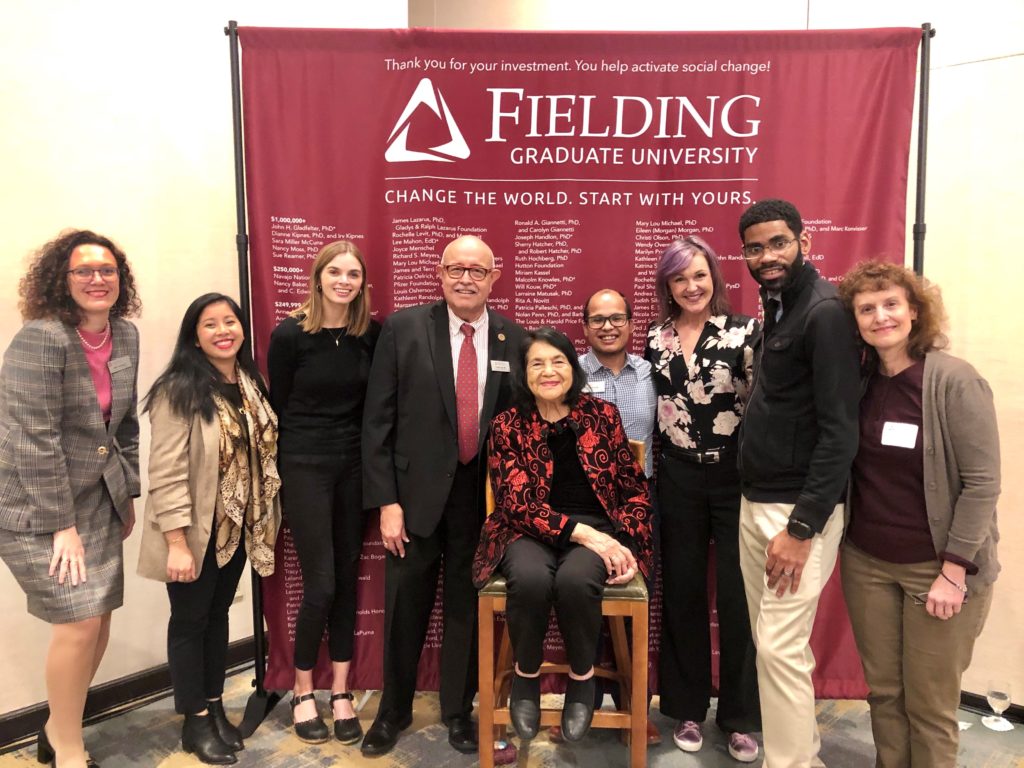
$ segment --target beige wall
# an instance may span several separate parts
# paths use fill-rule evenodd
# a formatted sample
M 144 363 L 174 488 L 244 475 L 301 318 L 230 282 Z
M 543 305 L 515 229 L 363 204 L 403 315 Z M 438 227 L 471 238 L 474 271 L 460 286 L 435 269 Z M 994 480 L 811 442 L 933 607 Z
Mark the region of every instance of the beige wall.
M 326 27 L 403 27 L 408 21 L 405 1 L 301 0 L 288 3 L 266 0 L 189 2 L 160 6 L 123 0 L 47 0 L 6 0 L 0 7 L 0 216 L 5 234 L 0 260 L 9 278 L 0 287 L 0 338 L 3 348 L 21 323 L 16 308 L 17 282 L 28 254 L 65 227 L 92 228 L 117 240 L 131 259 L 143 301 L 140 391 L 144 392 L 169 358 L 182 311 L 193 298 L 212 289 L 238 296 L 228 41 L 221 30 L 231 18 L 243 25 Z M 163 586 L 134 577 L 138 534 L 126 544 L 126 606 L 114 613 L 111 645 L 96 679 L 101 683 L 165 662 L 167 603 Z M 7 623 L 0 662 L 0 714 L 44 700 L 42 666 L 49 634 L 46 625 L 25 614 L 24 597 L 6 568 L 0 568 L 0 613 Z M 243 599 L 232 608 L 232 638 L 252 635 L 249 575 L 242 580 Z M 142 463 L 144 474 L 148 452 L 148 421 L 143 418 Z
M 1024 459 L 1024 389 L 1019 385 L 1024 366 L 1016 353 L 1021 335 L 1019 278 L 1024 257 L 1018 251 L 1017 219 L 1024 204 L 1024 108 L 1019 95 L 1024 76 L 1024 4 L 1018 0 L 981 0 L 969 4 L 953 0 L 866 0 L 844 4 L 829 0 L 734 0 L 725 4 L 634 0 L 624 3 L 601 0 L 409 0 L 409 25 L 445 28 L 639 30 L 807 29 L 916 26 L 929 21 L 937 31 L 932 47 L 927 194 L 926 274 L 942 285 L 950 317 L 952 352 L 971 361 L 993 385 L 1001 430 L 1004 483 L 1000 505 L 1000 558 L 1003 568 L 989 619 L 963 683 L 965 690 L 983 693 L 989 677 L 1006 677 L 1013 685 L 1015 703 L 1024 702 L 1024 602 L 1017 597 L 1018 585 L 1024 583 L 1024 521 L 1018 512 L 1024 505 L 1024 477 L 1016 470 Z M 910 200 L 908 222 L 913 222 L 913 204 Z M 908 223 L 908 264 L 912 245 Z M 828 119 L 810 113 L 808 119 Z
M 140 386 L 144 391 L 168 358 L 182 308 L 199 293 L 211 290 L 238 293 L 234 254 L 234 206 L 227 43 L 221 31 L 228 18 L 262 26 L 399 27 L 406 24 L 406 2 L 355 3 L 320 0 L 183 3 L 158 14 L 127 0 L 96 2 L 7 0 L 0 8 L 0 130 L 0 217 L 6 233 L 1 259 L 10 277 L 0 289 L 0 340 L 17 330 L 16 285 L 27 254 L 65 226 L 92 227 L 117 239 L 133 261 L 145 305 Z M 1024 71 L 1018 32 L 1024 27 L 1024 5 L 1017 0 L 1002 2 L 795 2 L 670 3 L 633 0 L 627 6 L 602 0 L 470 0 L 427 2 L 409 0 L 408 23 L 418 26 L 526 29 L 757 29 L 915 26 L 930 20 L 940 33 L 934 42 L 928 192 L 928 272 L 944 285 L 952 322 L 954 351 L 975 363 L 995 388 L 1003 435 L 1004 468 L 1002 577 L 989 623 L 965 682 L 966 689 L 981 692 L 988 676 L 1003 674 L 1012 680 L 1018 703 L 1024 690 L 1024 603 L 1012 597 L 1024 577 L 1024 524 L 1014 512 L 1024 501 L 1024 482 L 1012 471 L 1024 455 L 1024 395 L 1013 384 L 1021 365 L 1007 353 L 1015 348 L 1013 276 L 1020 274 L 1013 223 L 1023 199 L 1016 180 L 1024 177 L 1022 110 L 1017 96 Z M 43 700 L 41 667 L 48 635 L 45 625 L 24 615 L 24 598 L 6 569 L 0 569 L 0 613 L 8 622 L 0 668 L 0 713 Z M 163 662 L 166 603 L 162 586 L 128 576 L 125 607 L 115 613 L 112 644 L 97 679 L 102 682 Z M 232 610 L 234 638 L 251 633 L 246 579 L 246 599 Z M 127 544 L 127 562 L 133 567 L 138 538 Z M 143 467 L 149 430 L 143 425 Z

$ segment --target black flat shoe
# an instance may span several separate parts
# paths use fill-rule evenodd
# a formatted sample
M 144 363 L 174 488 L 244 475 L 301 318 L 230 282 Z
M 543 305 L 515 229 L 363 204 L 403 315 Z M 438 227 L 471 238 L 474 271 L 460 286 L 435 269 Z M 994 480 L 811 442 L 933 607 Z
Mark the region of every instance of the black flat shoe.
M 210 715 L 213 719 L 214 725 L 221 740 L 235 752 L 244 750 L 244 743 L 240 731 L 227 719 L 222 700 L 218 699 L 211 701 L 207 701 L 207 707 Z
M 42 764 L 49 763 L 53 764 L 55 761 L 55 751 L 52 747 L 45 732 L 45 727 L 41 727 L 37 736 L 37 762 Z
M 208 715 L 185 715 L 181 738 L 183 750 L 187 753 L 194 754 L 202 763 L 214 765 L 231 765 L 237 763 L 237 758 L 231 748 L 221 740 L 214 724 L 213 717 Z
M 509 707 L 511 724 L 520 738 L 528 740 L 533 738 L 537 735 L 540 725 L 540 676 L 529 678 L 516 674 L 513 679 Z
M 577 742 L 583 739 L 589 730 L 594 712 L 595 676 L 584 680 L 577 680 L 570 678 L 567 685 L 564 706 L 561 719 L 562 735 L 567 742 Z
M 55 751 L 50 743 L 46 734 L 44 725 L 37 734 L 37 762 L 41 764 L 49 763 L 52 766 L 56 767 L 56 758 Z M 92 758 L 87 756 L 86 764 L 87 768 L 100 768 L 99 764 L 95 762 Z
M 358 717 L 339 719 L 334 719 L 334 729 L 335 739 L 343 744 L 347 745 L 354 744 L 362 739 L 363 735 L 363 731 Z M 330 701 L 333 706 L 333 701 L 342 700 L 353 701 L 353 694 L 350 692 L 333 693 L 330 697 Z
M 318 711 L 314 718 L 300 722 L 294 722 L 294 729 L 297 736 L 302 742 L 317 744 L 327 742 L 331 736 Z M 304 701 L 315 700 L 315 694 L 311 692 L 303 695 L 292 695 L 291 704 L 293 712 L 296 706 Z
M 467 715 L 458 715 L 450 718 L 448 722 L 448 742 L 457 752 L 468 754 L 478 752 L 477 724 Z
M 378 718 L 373 722 L 362 741 L 361 751 L 364 756 L 375 757 L 386 754 L 392 750 L 397 742 L 399 733 L 411 724 L 412 720 L 411 715 L 403 721 L 396 723 L 386 718 Z

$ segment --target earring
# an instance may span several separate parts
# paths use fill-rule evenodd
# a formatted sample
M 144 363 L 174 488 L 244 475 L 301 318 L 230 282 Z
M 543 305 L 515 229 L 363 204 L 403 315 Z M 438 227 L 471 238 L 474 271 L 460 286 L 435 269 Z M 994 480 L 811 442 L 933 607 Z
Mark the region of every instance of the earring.
M 316 285 L 316 290 L 318 293 L 322 291 L 322 286 L 319 284 Z

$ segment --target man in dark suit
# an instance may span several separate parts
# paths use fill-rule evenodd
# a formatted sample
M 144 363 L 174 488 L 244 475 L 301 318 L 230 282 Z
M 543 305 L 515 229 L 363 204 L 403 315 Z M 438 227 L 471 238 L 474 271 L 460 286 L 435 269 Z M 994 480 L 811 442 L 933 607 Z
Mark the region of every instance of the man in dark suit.
M 362 753 L 371 756 L 386 754 L 394 747 L 400 731 L 410 725 L 418 665 L 436 592 L 439 567 L 444 562 L 444 629 L 441 653 L 440 707 L 452 747 L 461 752 L 477 752 L 476 724 L 470 717 L 477 681 L 476 593 L 471 580 L 471 565 L 484 515 L 485 464 L 482 455 L 491 417 L 510 406 L 512 370 L 517 365 L 523 329 L 485 306 L 492 287 L 499 276 L 491 249 L 479 237 L 463 236 L 447 244 L 437 269 L 444 301 L 400 310 L 385 320 L 374 356 L 365 406 L 363 435 L 364 505 L 381 510 L 381 536 L 387 552 L 385 571 L 384 684 L 378 715 L 362 742 Z

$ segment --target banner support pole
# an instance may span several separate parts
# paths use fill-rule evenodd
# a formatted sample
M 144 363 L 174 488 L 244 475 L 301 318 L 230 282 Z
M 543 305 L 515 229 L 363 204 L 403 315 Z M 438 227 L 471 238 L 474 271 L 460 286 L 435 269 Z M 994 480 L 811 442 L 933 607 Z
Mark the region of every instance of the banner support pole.
M 238 41 L 238 23 L 232 19 L 224 29 L 224 33 L 229 39 L 232 103 L 236 213 L 236 242 L 239 285 L 239 302 L 243 315 L 241 321 L 252 339 L 252 333 L 245 195 L 239 46 Z M 261 580 L 255 570 L 251 570 L 254 653 L 254 691 L 248 699 L 244 716 L 239 729 L 244 738 L 249 738 L 281 699 L 280 692 L 268 692 L 265 687 L 266 641 L 263 623 Z
M 924 270 L 924 249 L 926 232 L 925 215 L 926 166 L 930 68 L 930 43 L 936 32 L 929 22 L 921 25 L 922 39 L 920 57 L 919 116 L 917 150 L 916 200 L 915 213 L 915 221 L 913 227 L 913 269 L 918 275 L 922 275 Z

